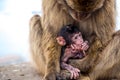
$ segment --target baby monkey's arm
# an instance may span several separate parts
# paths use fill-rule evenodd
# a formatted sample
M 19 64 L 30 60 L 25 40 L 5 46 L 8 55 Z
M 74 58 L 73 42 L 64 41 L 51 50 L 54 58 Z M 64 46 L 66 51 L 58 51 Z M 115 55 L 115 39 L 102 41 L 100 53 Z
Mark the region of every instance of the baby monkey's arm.
M 72 51 L 68 49 L 66 49 L 64 54 L 61 59 L 61 68 L 64 69 L 68 70 L 71 74 L 70 78 L 72 79 L 76 79 L 80 76 L 79 75 L 80 70 L 76 68 L 75 68 L 72 66 L 68 64 L 67 63 L 69 58 L 72 57 L 72 53 L 69 53 Z

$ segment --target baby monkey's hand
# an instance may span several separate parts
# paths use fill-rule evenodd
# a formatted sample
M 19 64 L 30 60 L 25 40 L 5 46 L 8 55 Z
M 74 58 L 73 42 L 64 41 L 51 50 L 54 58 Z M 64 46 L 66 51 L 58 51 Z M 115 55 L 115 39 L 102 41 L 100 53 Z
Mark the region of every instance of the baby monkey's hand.
M 81 50 L 86 51 L 87 51 L 89 47 L 88 42 L 89 41 L 84 41 L 82 44 Z

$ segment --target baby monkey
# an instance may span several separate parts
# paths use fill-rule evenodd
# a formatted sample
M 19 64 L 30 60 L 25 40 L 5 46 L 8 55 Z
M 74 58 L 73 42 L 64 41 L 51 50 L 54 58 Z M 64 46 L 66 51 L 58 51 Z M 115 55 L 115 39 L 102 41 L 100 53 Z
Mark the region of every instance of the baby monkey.
M 69 25 L 65 26 L 62 28 L 58 34 L 57 38 L 56 39 L 58 43 L 58 44 L 62 46 L 61 53 L 60 66 L 63 70 L 64 69 L 68 70 L 71 74 L 71 79 L 77 79 L 75 78 L 79 77 L 79 73 L 80 71 L 79 69 L 72 66 L 68 64 L 68 60 L 71 59 L 81 59 L 85 57 L 86 55 L 85 51 L 89 48 L 88 43 L 88 41 L 84 41 L 82 35 L 80 31 L 76 26 L 72 25 Z

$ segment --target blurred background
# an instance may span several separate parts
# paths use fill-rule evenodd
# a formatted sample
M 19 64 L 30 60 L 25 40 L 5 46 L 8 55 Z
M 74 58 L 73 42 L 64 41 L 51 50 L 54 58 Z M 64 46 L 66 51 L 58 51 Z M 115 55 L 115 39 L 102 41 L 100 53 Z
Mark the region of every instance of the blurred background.
M 3 65 L 13 64 L 20 63 L 24 61 L 28 61 L 30 60 L 29 57 L 30 52 L 29 51 L 29 21 L 32 16 L 36 14 L 42 15 L 41 14 L 41 4 L 42 0 L 0 0 L 0 66 Z M 116 30 L 119 30 L 120 28 L 120 0 L 116 0 L 117 6 L 117 15 L 116 19 L 117 23 L 116 22 L 117 27 Z
M 29 36 L 29 21 L 31 17 L 35 14 L 40 14 L 41 16 L 41 0 L 0 0 L 0 65 L 12 64 L 19 63 L 23 61 L 29 61 L 29 38 L 28 40 Z

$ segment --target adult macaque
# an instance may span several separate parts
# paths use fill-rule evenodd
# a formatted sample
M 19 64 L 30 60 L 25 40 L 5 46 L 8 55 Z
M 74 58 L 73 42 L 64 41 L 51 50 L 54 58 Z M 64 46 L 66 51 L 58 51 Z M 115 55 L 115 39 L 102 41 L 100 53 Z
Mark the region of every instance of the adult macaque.
M 77 25 L 83 35 L 85 35 L 84 39 L 88 41 L 90 46 L 87 52 L 85 53 L 89 54 L 83 59 L 69 60 L 69 64 L 77 68 L 81 71 L 80 73 L 81 75 L 78 80 L 87 80 L 85 79 L 92 80 L 103 80 L 120 79 L 120 67 L 119 69 L 120 63 L 120 31 L 119 31 L 115 33 L 115 19 L 116 19 L 115 15 L 116 11 L 115 6 L 115 1 L 117 0 L 42 0 L 43 14 L 42 18 L 39 17 L 41 16 L 36 15 L 31 19 L 30 24 L 30 46 L 32 59 L 35 66 L 41 74 L 43 76 L 42 80 L 56 80 L 57 73 L 64 72 L 66 73 L 64 75 L 68 74 L 65 72 L 65 70 L 61 72 L 60 69 L 60 63 L 59 65 L 61 51 L 61 47 L 57 42 L 56 40 L 57 34 L 63 26 L 70 24 L 72 24 Z M 64 77 L 63 75 L 62 78 Z
M 71 74 L 71 79 L 77 79 L 79 76 L 80 71 L 79 69 L 72 66 L 68 64 L 68 60 L 71 58 L 72 59 L 80 59 L 86 56 L 86 55 L 85 51 L 89 48 L 88 43 L 88 41 L 84 41 L 81 33 L 77 27 L 72 25 L 66 25 L 68 26 L 64 26 L 60 31 L 58 34 L 57 39 L 56 37 L 58 44 L 59 42 L 59 45 L 63 46 L 62 49 L 62 51 L 60 63 L 61 63 L 60 65 L 62 69 L 64 69 L 68 70 Z

